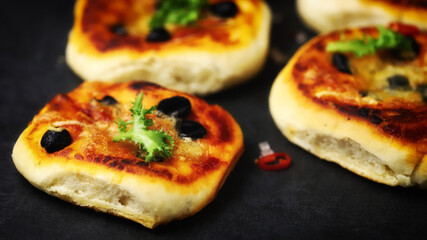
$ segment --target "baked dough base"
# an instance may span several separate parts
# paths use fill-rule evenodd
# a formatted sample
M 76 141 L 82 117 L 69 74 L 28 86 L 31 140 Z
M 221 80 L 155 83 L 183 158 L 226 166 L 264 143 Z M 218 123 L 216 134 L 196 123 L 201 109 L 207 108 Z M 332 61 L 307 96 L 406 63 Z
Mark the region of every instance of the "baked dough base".
M 279 129 L 290 141 L 324 160 L 334 162 L 351 171 L 370 180 L 393 186 L 410 186 L 418 184 L 422 187 L 427 187 L 427 169 L 426 157 L 423 153 L 417 152 L 414 147 L 397 142 L 381 134 L 367 123 L 356 119 L 349 118 L 332 109 L 329 109 L 315 103 L 301 93 L 292 77 L 292 71 L 298 58 L 307 50 L 313 41 L 308 43 L 297 52 L 278 76 L 272 86 L 269 98 L 270 113 Z
M 54 124 L 59 114 L 57 108 L 68 112 L 58 118 L 72 118 L 76 115 L 83 116 L 75 119 L 88 118 L 81 110 L 72 115 L 66 106 L 57 106 L 57 102 L 46 105 L 23 132 L 18 139 L 13 149 L 12 157 L 17 170 L 34 186 L 47 193 L 78 205 L 130 219 L 149 228 L 193 215 L 212 201 L 243 152 L 243 136 L 240 128 L 231 116 L 217 105 L 210 105 L 193 96 L 184 95 L 193 102 L 192 114 L 205 121 L 203 125 L 209 125 L 210 134 L 201 139 L 190 142 L 204 147 L 202 155 L 183 153 L 181 145 L 187 149 L 188 145 L 175 142 L 175 156 L 162 163 L 149 163 L 153 165 L 140 166 L 131 159 L 132 154 L 125 143 L 105 142 L 116 146 L 104 146 L 102 139 L 94 138 L 93 133 L 86 129 L 99 127 L 94 125 L 84 126 L 82 132 L 72 136 L 74 142 L 64 149 L 49 155 L 40 144 L 40 140 L 48 127 Z M 114 89 L 110 84 L 92 83 L 85 83 L 66 96 L 84 103 L 93 95 L 111 94 L 122 106 L 122 110 L 127 109 L 137 92 L 129 87 L 132 83 L 118 84 Z M 150 85 L 144 88 L 144 102 L 159 101 L 155 99 L 184 94 Z M 91 159 L 105 156 L 123 161 L 132 162 L 121 169 L 102 160 L 91 160 Z M 103 129 L 117 128 L 113 122 L 106 120 L 100 123 Z M 88 123 L 84 123 L 71 119 L 64 119 L 64 124 L 92 124 L 92 118 Z M 111 155 L 110 149 L 117 149 L 118 152 L 125 151 L 129 156 Z M 229 142 L 218 137 L 223 126 L 225 134 L 229 134 Z M 92 139 L 99 147 L 94 150 L 87 146 L 93 144 L 84 142 Z M 207 118 L 210 111 L 215 112 L 217 118 Z M 218 159 L 218 163 L 204 161 L 212 157 Z M 165 172 L 169 177 L 163 177 Z M 101 136 L 108 138 L 108 134 Z M 178 178 L 184 178 L 181 182 Z
M 95 54 L 91 52 L 81 38 L 85 37 L 76 28 L 72 30 L 66 49 L 66 60 L 68 64 L 76 74 L 86 81 L 125 82 L 137 79 L 155 83 L 168 88 L 199 95 L 207 95 L 236 85 L 248 80 L 260 71 L 265 61 L 268 51 L 271 20 L 271 13 L 269 7 L 264 2 L 258 10 L 261 17 L 255 36 L 247 44 L 230 47 L 226 46 L 220 47 L 214 45 L 210 49 L 208 43 L 206 49 L 197 48 L 181 50 L 177 48 L 169 52 L 152 50 L 141 53 L 127 49 L 119 50 L 109 53 L 101 53 Z
M 427 21 L 426 19 L 427 9 L 419 9 L 415 8 L 409 9 L 399 9 L 399 8 L 380 1 L 352 0 L 325 0 L 321 1 L 315 0 L 297 0 L 297 10 L 300 16 L 308 26 L 318 32 L 328 32 L 348 28 L 366 26 L 387 25 L 391 22 L 399 21 L 400 22 L 417 26 L 421 29 L 427 30 Z

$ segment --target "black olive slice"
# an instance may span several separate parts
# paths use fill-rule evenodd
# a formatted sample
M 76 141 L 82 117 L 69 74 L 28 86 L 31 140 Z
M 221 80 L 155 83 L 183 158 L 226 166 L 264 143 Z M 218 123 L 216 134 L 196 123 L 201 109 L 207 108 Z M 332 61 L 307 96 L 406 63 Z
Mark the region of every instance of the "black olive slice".
M 365 97 L 369 95 L 369 92 L 366 90 L 363 90 L 359 91 L 359 93 L 361 97 Z
M 194 121 L 188 120 L 183 120 L 183 121 L 177 123 L 177 128 L 179 132 L 179 136 L 182 138 L 189 137 L 193 139 L 203 138 L 206 135 L 207 131 L 200 123 Z
M 223 1 L 225 2 L 221 2 L 214 4 L 213 3 L 210 7 L 210 10 L 213 15 L 223 18 L 230 18 L 236 16 L 236 15 L 238 12 L 238 8 L 236 4 L 234 2 L 230 1 Z
M 421 95 L 424 102 L 427 103 L 427 84 L 419 84 L 416 89 Z
M 415 55 L 416 58 L 419 55 L 420 51 L 420 47 L 417 41 L 413 37 L 409 36 L 409 38 L 411 42 L 411 44 L 412 50 Z
M 124 36 L 128 34 L 128 33 L 124 25 L 119 23 L 120 24 L 116 24 L 110 27 L 110 31 L 115 34 L 122 36 Z
M 181 96 L 175 96 L 170 98 L 164 99 L 158 104 L 157 109 L 159 111 L 167 115 L 174 116 L 174 117 L 183 118 L 187 116 L 191 111 L 191 105 L 190 101 L 186 98 Z
M 391 52 L 391 56 L 397 60 L 404 61 L 408 61 L 413 60 L 417 58 L 420 52 L 420 47 L 415 38 L 411 37 L 412 36 L 407 36 L 411 43 L 411 49 L 392 49 Z
M 58 129 L 57 131 L 55 130 L 48 130 L 43 136 L 41 140 L 41 146 L 45 148 L 48 153 L 52 153 L 63 149 L 68 146 L 72 143 L 72 139 L 70 133 L 65 129 Z
M 334 53 L 332 57 L 332 62 L 336 69 L 343 73 L 352 74 L 352 73 L 349 66 L 348 60 L 346 56 L 346 55 L 339 53 Z
M 411 88 L 409 84 L 409 81 L 407 77 L 402 75 L 397 74 L 387 78 L 387 80 L 389 84 L 390 89 L 397 90 L 410 90 Z
M 114 105 L 118 103 L 117 100 L 112 97 L 108 95 L 106 96 L 100 100 L 97 101 L 101 103 L 101 104 L 108 105 Z
M 162 28 L 156 28 L 151 30 L 146 39 L 147 42 L 163 42 L 167 41 L 171 39 L 171 35 L 170 34 L 166 29 Z

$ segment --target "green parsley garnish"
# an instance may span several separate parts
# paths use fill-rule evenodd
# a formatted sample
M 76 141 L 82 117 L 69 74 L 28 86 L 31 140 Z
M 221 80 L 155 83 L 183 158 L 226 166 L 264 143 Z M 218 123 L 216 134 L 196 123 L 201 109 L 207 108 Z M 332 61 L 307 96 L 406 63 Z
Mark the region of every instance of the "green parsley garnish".
M 329 52 L 353 52 L 357 57 L 361 57 L 370 54 L 374 54 L 377 50 L 384 49 L 394 49 L 411 50 L 412 48 L 410 39 L 399 33 L 387 28 L 378 25 L 379 34 L 379 38 L 375 39 L 370 36 L 366 36 L 362 39 L 358 39 L 347 41 L 330 42 L 325 49 Z
M 201 18 L 203 9 L 207 8 L 208 4 L 208 0 L 162 0 L 160 8 L 156 11 L 149 24 L 151 29 L 161 28 L 165 26 L 164 25 L 169 23 L 181 25 L 186 25 L 197 22 L 198 19 Z
M 117 122 L 120 133 L 112 139 L 114 142 L 130 140 L 138 145 L 140 151 L 146 151 L 145 162 L 155 161 L 161 158 L 168 158 L 172 155 L 172 151 L 174 146 L 174 142 L 173 138 L 163 131 L 153 130 L 147 128 L 153 125 L 153 121 L 146 118 L 146 114 L 153 114 L 157 106 L 153 106 L 149 109 L 144 109 L 142 103 L 143 93 L 141 92 L 136 99 L 131 109 L 133 120 L 128 121 L 126 122 L 119 118 Z M 130 129 L 127 131 L 128 125 L 132 125 Z

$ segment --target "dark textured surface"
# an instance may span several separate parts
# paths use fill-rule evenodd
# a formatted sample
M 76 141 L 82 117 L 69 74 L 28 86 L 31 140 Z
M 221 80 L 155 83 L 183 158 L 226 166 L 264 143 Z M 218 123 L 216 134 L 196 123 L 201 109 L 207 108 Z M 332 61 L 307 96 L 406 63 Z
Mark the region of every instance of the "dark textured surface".
M 368 181 L 345 170 L 334 164 L 322 161 L 288 142 L 275 127 L 268 111 L 268 95 L 272 82 L 285 63 L 278 63 L 292 55 L 299 45 L 296 41 L 304 32 L 308 38 L 314 34 L 304 27 L 296 15 L 293 1 L 269 1 L 275 15 L 271 43 L 273 52 L 262 72 L 251 81 L 238 87 L 205 98 L 208 102 L 222 105 L 235 117 L 244 131 L 246 151 L 214 201 L 193 217 L 161 226 L 154 230 L 147 229 L 134 222 L 76 206 L 50 196 L 31 186 L 16 170 L 10 156 L 14 142 L 35 114 L 57 93 L 68 92 L 82 82 L 64 63 L 64 51 L 68 33 L 73 21 L 72 10 L 74 1 L 45 1 L 10 1 L 3 3 L 0 12 L 2 34 L 0 40 L 0 132 L 0 239 L 229 239 L 408 239 L 417 236 L 426 238 L 427 228 L 427 192 L 416 188 L 394 188 Z M 280 172 L 264 172 L 252 162 L 259 155 L 258 142 L 268 140 L 274 150 L 287 152 L 293 159 L 292 167 Z

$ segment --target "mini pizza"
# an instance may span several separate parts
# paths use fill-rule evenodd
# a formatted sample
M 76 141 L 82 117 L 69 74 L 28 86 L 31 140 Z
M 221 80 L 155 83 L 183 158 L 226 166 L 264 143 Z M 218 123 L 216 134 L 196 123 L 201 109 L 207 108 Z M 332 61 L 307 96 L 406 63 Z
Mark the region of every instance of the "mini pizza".
M 140 79 L 192 94 L 204 95 L 216 92 L 248 80 L 262 68 L 268 50 L 271 15 L 269 8 L 262 0 L 160 0 L 77 0 L 74 11 L 75 19 L 69 38 L 66 50 L 66 60 L 69 66 L 82 78 L 86 81 L 123 82 Z
M 288 139 L 297 145 L 323 159 L 334 162 L 355 173 L 374 181 L 394 186 L 426 185 L 427 175 L 427 57 L 427 33 L 413 31 L 411 35 L 405 35 L 384 27 L 346 30 L 316 37 L 299 49 L 276 79 L 272 87 L 269 100 L 270 111 L 277 126 Z M 415 27 L 392 23 L 400 29 L 416 29 Z
M 200 99 L 188 94 L 166 89 L 152 83 L 134 82 L 109 84 L 97 82 L 84 83 L 68 94 L 60 94 L 53 98 L 34 118 L 18 139 L 14 147 L 12 157 L 17 169 L 31 184 L 47 193 L 78 205 L 130 219 L 150 228 L 166 223 L 172 220 L 185 218 L 198 212 L 214 198 L 243 151 L 243 137 L 240 127 L 226 111 L 217 105 L 210 105 Z
M 297 0 L 297 9 L 300 16 L 308 26 L 319 32 L 327 32 L 352 27 L 356 27 L 381 25 L 385 26 L 390 22 L 398 21 L 404 23 L 414 25 L 422 29 L 427 30 L 427 1 L 423 0 L 348 0 L 344 1 L 340 0 Z

